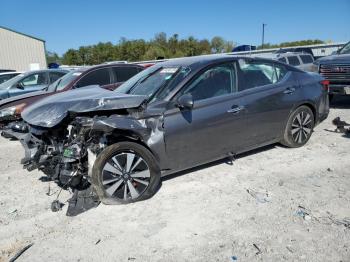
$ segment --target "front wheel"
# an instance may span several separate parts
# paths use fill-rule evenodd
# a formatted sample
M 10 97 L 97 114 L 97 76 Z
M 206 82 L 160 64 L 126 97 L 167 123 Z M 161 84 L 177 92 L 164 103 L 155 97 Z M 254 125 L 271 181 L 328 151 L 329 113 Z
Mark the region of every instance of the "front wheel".
M 96 190 L 101 201 L 106 204 L 124 204 L 144 200 L 154 195 L 160 184 L 160 172 L 158 166 L 154 157 L 150 151 L 141 145 L 131 142 L 121 142 L 112 145 L 103 150 L 97 158 L 94 164 L 92 172 L 92 184 Z
M 309 107 L 305 106 L 300 106 L 291 114 L 288 120 L 287 124 L 285 128 L 284 136 L 281 142 L 285 146 L 293 148 L 300 147 L 306 144 L 310 138 L 313 131 L 314 125 L 314 115 L 312 111 Z

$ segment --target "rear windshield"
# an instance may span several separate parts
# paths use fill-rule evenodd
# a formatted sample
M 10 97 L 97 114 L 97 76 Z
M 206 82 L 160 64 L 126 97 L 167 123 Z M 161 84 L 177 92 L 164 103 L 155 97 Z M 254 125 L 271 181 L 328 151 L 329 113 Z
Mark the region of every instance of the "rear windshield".
M 72 71 L 62 77 L 50 85 L 48 89 L 50 91 L 59 91 L 64 89 L 73 81 L 79 77 L 82 73 L 81 71 Z

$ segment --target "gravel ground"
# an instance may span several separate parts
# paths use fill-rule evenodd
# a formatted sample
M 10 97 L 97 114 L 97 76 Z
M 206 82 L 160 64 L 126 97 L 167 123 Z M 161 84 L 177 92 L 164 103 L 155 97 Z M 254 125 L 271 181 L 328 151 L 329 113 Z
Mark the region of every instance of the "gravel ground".
M 19 161 L 23 154 L 22 148 L 18 142 L 0 139 L 0 261 L 6 261 L 29 243 L 34 243 L 17 261 L 215 261 L 350 261 L 350 228 L 343 225 L 350 222 L 350 140 L 337 133 L 328 132 L 324 129 L 334 129 L 330 121 L 337 115 L 350 122 L 350 98 L 342 98 L 335 102 L 328 119 L 317 127 L 309 143 L 304 148 L 288 149 L 275 144 L 240 156 L 230 165 L 223 160 L 183 174 L 165 179 L 159 192 L 150 200 L 123 206 L 100 206 L 76 217 L 65 217 L 66 205 L 61 212 L 54 213 L 50 211 L 50 204 L 57 196 L 46 196 L 49 183 L 40 181 L 41 173 L 35 171 L 30 173 L 22 169 Z M 63 192 L 60 197 L 61 202 L 69 198 L 69 192 Z M 59 188 L 51 183 L 51 193 Z

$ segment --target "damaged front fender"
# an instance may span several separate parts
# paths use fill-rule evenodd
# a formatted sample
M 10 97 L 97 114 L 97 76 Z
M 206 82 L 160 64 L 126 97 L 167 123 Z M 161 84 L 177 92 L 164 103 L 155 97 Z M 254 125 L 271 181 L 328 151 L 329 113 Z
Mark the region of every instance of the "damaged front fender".
M 91 129 L 92 132 L 101 132 L 109 138 L 108 144 L 112 144 L 115 142 L 121 141 L 125 138 L 131 139 L 137 141 L 147 147 L 152 152 L 159 164 L 166 162 L 160 160 L 166 156 L 164 139 L 163 116 L 161 113 L 156 115 L 148 116 L 143 115 L 143 117 L 139 119 L 132 116 L 127 116 L 113 115 L 109 117 L 96 117 L 93 122 Z

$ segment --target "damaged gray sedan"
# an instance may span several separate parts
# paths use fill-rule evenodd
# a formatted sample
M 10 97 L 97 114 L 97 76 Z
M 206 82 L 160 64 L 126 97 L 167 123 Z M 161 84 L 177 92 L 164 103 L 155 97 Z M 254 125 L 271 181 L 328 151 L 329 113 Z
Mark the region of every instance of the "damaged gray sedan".
M 173 173 L 269 144 L 278 142 L 290 147 L 298 147 L 303 145 L 309 140 L 314 126 L 327 117 L 329 111 L 327 83 L 319 75 L 308 73 L 275 61 L 255 58 L 244 58 L 222 55 L 175 59 L 157 64 L 138 74 L 126 82 L 115 91 L 110 91 L 95 87 L 58 94 L 42 100 L 28 108 L 22 113 L 22 117 L 29 127 L 29 134 L 11 133 L 20 139 L 25 149 L 25 158 L 21 161 L 28 170 L 39 169 L 62 186 L 71 188 L 78 192 L 89 190 L 90 195 L 107 204 L 122 204 L 147 199 L 156 192 L 160 184 L 161 176 Z

